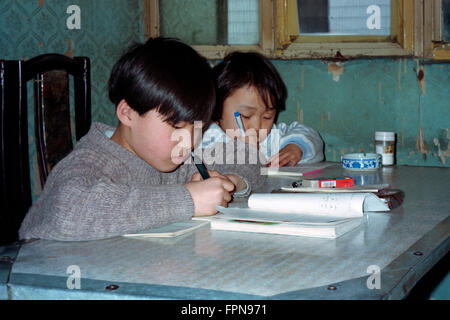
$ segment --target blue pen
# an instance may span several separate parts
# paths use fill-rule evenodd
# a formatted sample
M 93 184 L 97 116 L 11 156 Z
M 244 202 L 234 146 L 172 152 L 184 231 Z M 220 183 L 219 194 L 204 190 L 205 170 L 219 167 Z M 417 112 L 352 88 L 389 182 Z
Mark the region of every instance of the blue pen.
M 245 136 L 245 130 L 241 119 L 240 114 L 239 112 L 234 112 L 234 115 L 238 126 L 240 130 L 243 137 Z
M 195 155 L 194 152 L 191 152 L 192 157 L 197 168 L 203 179 L 204 180 L 209 179 L 207 178 L 211 178 L 210 177 L 205 166 L 204 165 L 201 161 L 196 161 L 198 160 Z

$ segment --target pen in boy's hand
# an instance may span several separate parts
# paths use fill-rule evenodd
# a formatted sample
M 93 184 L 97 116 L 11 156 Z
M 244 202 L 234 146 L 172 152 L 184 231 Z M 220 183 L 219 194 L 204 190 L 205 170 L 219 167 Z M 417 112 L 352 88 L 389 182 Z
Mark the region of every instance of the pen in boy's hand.
M 204 180 L 209 179 L 207 178 L 211 178 L 210 177 L 205 166 L 204 165 L 201 161 L 196 161 L 198 160 L 195 155 L 193 151 L 191 154 L 195 164 L 199 172 L 203 179 Z

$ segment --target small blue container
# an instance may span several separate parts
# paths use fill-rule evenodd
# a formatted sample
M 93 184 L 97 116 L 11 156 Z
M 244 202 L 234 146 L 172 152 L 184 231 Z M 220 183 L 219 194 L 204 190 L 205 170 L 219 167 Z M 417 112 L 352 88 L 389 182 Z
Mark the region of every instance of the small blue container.
M 342 168 L 353 171 L 374 171 L 380 168 L 382 164 L 382 158 L 380 154 L 370 153 L 356 153 L 352 154 L 346 154 L 341 157 Z

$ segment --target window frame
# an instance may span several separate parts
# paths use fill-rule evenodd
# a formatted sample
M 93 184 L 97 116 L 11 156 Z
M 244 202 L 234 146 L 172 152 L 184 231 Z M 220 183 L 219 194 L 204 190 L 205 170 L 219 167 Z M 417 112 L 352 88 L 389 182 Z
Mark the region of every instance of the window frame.
M 442 35 L 442 0 L 436 1 L 424 1 L 424 37 L 423 41 L 424 45 L 423 51 L 424 57 L 429 58 L 436 60 L 450 60 L 450 42 L 444 42 Z
M 273 0 L 259 0 L 259 21 L 260 39 L 258 44 L 252 45 L 193 45 L 191 46 L 208 59 L 221 59 L 227 55 L 230 52 L 238 50 L 241 51 L 255 51 L 266 55 L 270 57 L 273 51 L 275 38 L 274 31 Z M 161 36 L 160 35 L 159 0 L 143 0 L 144 16 L 144 29 L 145 38 Z
M 419 0 L 393 0 L 391 19 L 392 40 L 385 36 L 298 36 L 293 39 L 286 31 L 285 27 L 289 0 L 277 0 L 277 11 L 278 21 L 283 22 L 277 25 L 278 32 L 277 47 L 279 55 L 285 58 L 332 58 L 338 56 L 348 57 L 349 56 L 359 56 L 373 57 L 380 56 L 405 56 L 414 54 L 417 46 L 414 38 L 416 25 L 419 21 L 415 14 Z M 306 41 L 309 37 L 310 41 Z
M 287 4 L 289 0 L 259 0 L 260 10 L 260 42 L 255 45 L 192 45 L 197 51 L 209 59 L 221 59 L 231 51 L 254 51 L 259 52 L 273 59 L 317 59 L 359 57 L 412 56 L 432 58 L 438 60 L 450 60 L 450 43 L 439 42 L 436 37 L 441 27 L 439 22 L 440 6 L 437 6 L 435 1 L 421 0 L 395 0 L 391 12 L 394 17 L 391 21 L 391 29 L 394 33 L 389 40 L 382 36 L 354 36 L 352 40 L 347 36 L 321 36 L 312 42 L 296 41 L 286 33 L 287 17 Z M 142 0 L 144 15 L 144 32 L 146 38 L 160 36 L 159 0 Z M 433 21 L 432 26 L 423 22 Z

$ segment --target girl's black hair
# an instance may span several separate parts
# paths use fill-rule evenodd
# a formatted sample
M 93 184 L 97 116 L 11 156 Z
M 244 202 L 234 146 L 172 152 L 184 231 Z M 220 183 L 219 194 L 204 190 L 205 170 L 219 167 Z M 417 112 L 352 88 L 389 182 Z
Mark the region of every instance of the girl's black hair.
M 231 95 L 235 90 L 245 86 L 255 86 L 267 107 L 274 107 L 277 111 L 277 116 L 280 111 L 285 110 L 285 103 L 287 96 L 287 89 L 279 74 L 273 65 L 267 58 L 260 54 L 255 52 L 234 52 L 227 55 L 224 60 L 214 67 L 213 70 L 216 86 L 216 106 L 213 113 L 212 120 L 217 122 L 222 118 L 223 104 L 227 97 Z
M 215 94 L 214 81 L 211 67 L 205 58 L 201 56 L 191 47 L 176 39 L 159 37 L 161 38 L 151 38 L 144 44 L 136 44 L 130 47 L 126 53 L 118 60 L 112 70 L 108 85 L 110 100 L 117 106 L 123 98 L 141 116 L 150 110 L 155 109 L 163 116 L 166 122 L 174 124 L 184 121 L 192 123 L 198 120 L 209 124 L 215 101 Z

